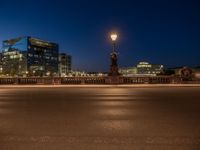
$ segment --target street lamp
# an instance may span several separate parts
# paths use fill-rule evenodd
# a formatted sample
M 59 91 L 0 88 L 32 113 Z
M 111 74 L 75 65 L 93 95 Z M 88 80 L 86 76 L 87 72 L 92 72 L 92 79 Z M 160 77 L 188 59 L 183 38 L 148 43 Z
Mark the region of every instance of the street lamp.
M 119 36 L 115 33 L 112 33 L 110 36 L 111 39 L 113 43 L 113 52 L 117 51 L 116 50 L 116 41 L 118 37 Z
M 109 76 L 118 76 L 119 75 L 118 68 L 118 62 L 117 64 L 118 58 L 118 54 L 116 50 L 116 43 L 118 36 L 116 33 L 112 33 L 110 36 L 111 40 L 112 40 L 113 48 L 111 55 L 111 63 Z

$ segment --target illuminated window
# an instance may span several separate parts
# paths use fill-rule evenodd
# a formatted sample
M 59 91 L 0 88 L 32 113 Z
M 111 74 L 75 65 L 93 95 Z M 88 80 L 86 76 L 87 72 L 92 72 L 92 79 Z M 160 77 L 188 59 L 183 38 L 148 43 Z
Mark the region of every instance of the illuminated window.
M 29 53 L 28 55 L 29 57 L 33 57 L 33 54 Z

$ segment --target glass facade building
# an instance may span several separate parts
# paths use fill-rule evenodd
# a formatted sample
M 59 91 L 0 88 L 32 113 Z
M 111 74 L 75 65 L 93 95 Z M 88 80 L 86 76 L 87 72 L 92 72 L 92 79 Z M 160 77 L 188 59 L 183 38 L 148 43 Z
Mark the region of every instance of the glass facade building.
M 0 75 L 2 75 L 2 69 L 3 71 L 2 66 L 2 53 L 0 53 Z
M 2 68 L 3 74 L 13 76 L 44 76 L 54 76 L 58 75 L 58 66 L 59 48 L 58 44 L 30 37 L 26 36 L 28 37 L 21 37 L 13 39 L 3 41 L 2 56 L 2 62 L 3 60 Z
M 66 54 L 67 53 L 63 53 L 59 54 L 59 74 L 61 77 L 65 77 L 67 75 L 71 72 L 71 65 L 72 57 L 71 56 Z

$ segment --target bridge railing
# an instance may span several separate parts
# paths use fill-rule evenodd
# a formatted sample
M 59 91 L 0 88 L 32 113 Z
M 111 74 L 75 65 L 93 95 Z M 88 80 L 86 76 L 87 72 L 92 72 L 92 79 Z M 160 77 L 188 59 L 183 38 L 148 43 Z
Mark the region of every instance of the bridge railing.
M 20 84 L 18 85 L 29 84 L 35 85 L 40 84 L 49 85 L 53 84 L 64 85 L 73 84 L 71 85 L 88 84 L 112 84 L 111 79 L 110 77 L 63 77 L 65 78 L 58 77 L 54 78 L 48 77 L 29 77 L 27 78 L 0 78 L 0 85 L 5 85 Z M 188 81 L 187 82 L 182 79 L 181 77 L 165 76 L 159 76 L 155 77 L 121 77 L 114 79 L 114 84 L 169 84 L 174 83 L 172 84 L 187 83 L 195 83 L 200 84 L 200 80 Z

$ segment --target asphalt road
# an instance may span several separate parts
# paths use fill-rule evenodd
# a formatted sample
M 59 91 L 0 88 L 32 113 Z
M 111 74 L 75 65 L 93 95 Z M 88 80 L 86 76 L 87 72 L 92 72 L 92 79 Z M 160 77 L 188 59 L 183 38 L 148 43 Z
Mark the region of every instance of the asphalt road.
M 111 87 L 95 88 L 97 87 L 90 88 L 56 87 L 52 88 L 48 87 L 24 87 L 22 88 L 0 87 L 0 150 L 200 150 L 200 87 L 172 87 L 120 88 Z

